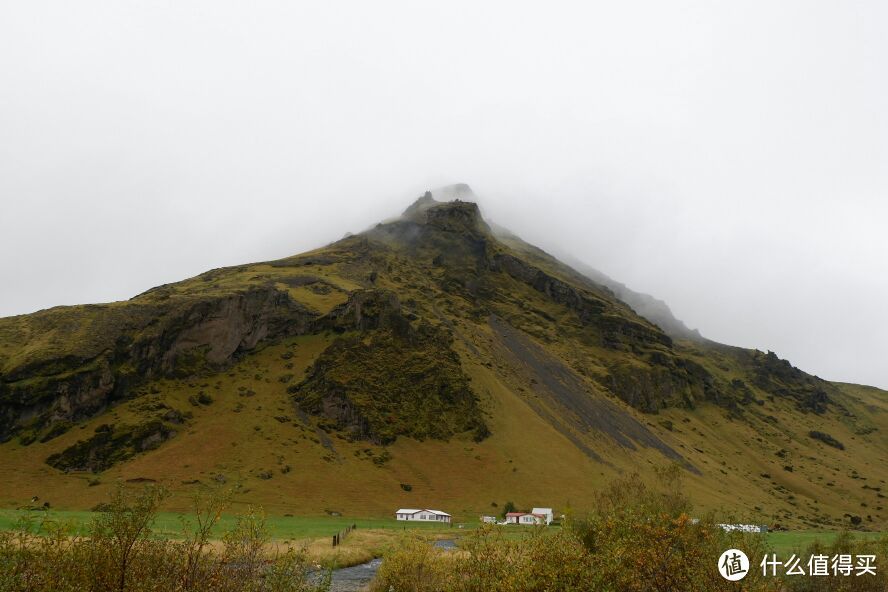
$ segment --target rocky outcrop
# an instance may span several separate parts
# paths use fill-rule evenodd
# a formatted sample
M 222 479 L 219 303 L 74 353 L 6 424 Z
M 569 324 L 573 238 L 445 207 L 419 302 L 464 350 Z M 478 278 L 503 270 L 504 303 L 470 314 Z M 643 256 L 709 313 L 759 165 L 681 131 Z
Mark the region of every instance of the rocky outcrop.
M 477 236 L 490 234 L 491 230 L 488 224 L 484 220 L 476 203 L 469 201 L 462 201 L 458 198 L 451 201 L 437 201 L 433 196 L 432 192 L 428 191 L 403 212 L 402 219 L 449 232 L 454 232 Z M 473 196 L 471 190 L 467 185 L 461 184 L 437 190 L 452 195 Z
M 94 435 L 71 446 L 59 453 L 51 455 L 46 461 L 52 467 L 66 471 L 83 471 L 100 472 L 109 468 L 117 463 L 128 459 L 141 452 L 152 450 L 177 434 L 176 429 L 159 419 L 149 421 L 136 425 L 128 425 L 114 426 L 105 424 L 96 429 Z
M 240 354 L 253 349 L 261 340 L 287 335 L 303 334 L 318 316 L 289 298 L 288 294 L 271 287 L 258 287 L 213 298 L 184 297 L 167 299 L 157 307 L 157 314 L 141 327 L 124 327 L 114 334 L 115 324 L 101 337 L 106 347 L 90 359 L 72 355 L 56 358 L 49 354 L 43 359 L 29 361 L 27 369 L 15 368 L 0 375 L 0 438 L 7 439 L 17 431 L 30 432 L 35 435 L 52 423 L 63 421 L 76 421 L 96 414 L 115 400 L 127 397 L 136 386 L 153 378 L 173 376 L 187 376 L 224 367 Z
M 708 400 L 724 406 L 731 406 L 733 399 L 723 398 L 719 400 L 719 392 L 711 375 L 697 364 L 679 357 L 651 365 L 633 364 L 616 364 L 609 366 L 608 377 L 598 380 L 601 385 L 607 388 L 630 406 L 647 413 L 654 413 L 668 407 L 679 407 L 692 408 L 704 400 Z
M 432 207 L 426 211 L 426 224 L 432 227 L 451 232 L 465 233 L 473 235 L 490 234 L 490 228 L 483 219 L 476 203 L 468 202 L 454 201 Z
M 452 346 L 452 337 L 446 329 L 420 321 L 415 328 L 407 322 L 391 322 L 395 314 L 390 308 L 387 316 L 373 316 L 363 331 L 338 338 L 317 359 L 303 382 L 288 389 L 300 411 L 320 417 L 320 426 L 344 432 L 353 439 L 365 439 L 381 444 L 392 443 L 398 436 L 409 436 L 418 439 L 446 439 L 455 434 L 470 431 L 477 441 L 489 435 L 475 394 Z M 388 319 L 383 323 L 375 319 Z
M 741 352 L 741 358 L 751 370 L 753 385 L 772 396 L 777 396 L 793 400 L 800 411 L 822 414 L 826 412 L 830 404 L 836 404 L 830 394 L 835 394 L 835 387 L 820 378 L 806 374 L 785 360 L 781 359 L 773 352 L 762 353 L 758 351 L 750 352 Z
M 395 293 L 385 289 L 366 289 L 353 291 L 346 302 L 334 308 L 331 312 L 315 321 L 312 326 L 314 331 L 331 330 L 341 333 L 347 330 L 359 330 L 363 331 L 382 328 L 389 328 L 402 335 L 407 331 L 408 321 L 401 313 L 400 301 Z
M 148 331 L 139 336 L 129 348 L 129 359 L 138 373 L 144 377 L 192 374 L 201 370 L 218 368 L 227 364 L 239 353 L 253 349 L 264 338 L 304 334 L 317 315 L 291 299 L 287 293 L 271 287 L 256 288 L 214 299 L 201 299 L 176 308 Z

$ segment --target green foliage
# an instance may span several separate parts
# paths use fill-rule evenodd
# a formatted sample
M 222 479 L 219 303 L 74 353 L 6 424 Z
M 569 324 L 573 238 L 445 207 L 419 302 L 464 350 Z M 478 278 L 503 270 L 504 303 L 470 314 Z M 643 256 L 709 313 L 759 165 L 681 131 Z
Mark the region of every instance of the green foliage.
M 160 503 L 168 494 L 164 489 L 153 486 L 148 486 L 135 496 L 119 484 L 113 492 L 108 510 L 100 514 L 93 524 L 92 533 L 95 543 L 102 551 L 101 555 L 110 561 L 112 570 L 103 569 L 93 574 L 96 582 L 104 580 L 103 588 L 123 592 L 127 586 L 128 568 L 139 543 L 148 539 L 151 533 L 151 525 L 156 514 Z
M 512 501 L 508 501 L 504 504 L 501 515 L 505 519 L 506 514 L 518 511 L 515 505 Z

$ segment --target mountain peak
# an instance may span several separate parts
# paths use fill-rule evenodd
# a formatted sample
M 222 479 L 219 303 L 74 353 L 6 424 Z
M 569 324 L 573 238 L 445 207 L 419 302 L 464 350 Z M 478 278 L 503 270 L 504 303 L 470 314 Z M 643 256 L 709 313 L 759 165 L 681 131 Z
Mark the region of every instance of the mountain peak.
M 427 191 L 403 212 L 402 218 L 410 221 L 435 227 L 443 230 L 459 232 L 468 232 L 473 234 L 490 232 L 490 228 L 481 215 L 478 205 L 473 201 L 466 201 L 465 198 L 475 199 L 475 195 L 467 184 L 460 183 Z

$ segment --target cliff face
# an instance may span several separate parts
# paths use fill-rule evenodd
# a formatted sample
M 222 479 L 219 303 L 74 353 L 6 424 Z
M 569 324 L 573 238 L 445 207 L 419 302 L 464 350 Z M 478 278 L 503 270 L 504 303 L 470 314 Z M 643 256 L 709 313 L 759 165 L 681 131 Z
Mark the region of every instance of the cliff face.
M 7 439 L 16 431 L 24 431 L 26 439 L 34 437 L 48 425 L 58 422 L 75 422 L 101 411 L 114 401 L 127 397 L 135 387 L 156 378 L 167 376 L 186 376 L 222 368 L 238 355 L 251 350 L 263 339 L 303 333 L 318 316 L 290 298 L 288 294 L 273 287 L 251 289 L 218 297 L 198 298 L 153 298 L 151 294 L 119 306 L 117 310 L 80 311 L 86 315 L 119 316 L 132 308 L 130 320 L 122 323 L 85 321 L 96 331 L 85 344 L 77 342 L 79 325 L 71 309 L 54 309 L 41 313 L 40 325 L 55 326 L 56 335 L 43 351 L 33 351 L 26 359 L 5 361 L 0 378 L 0 438 Z M 27 316 L 4 320 L 28 325 Z M 57 346 L 69 342 L 65 354 L 57 353 Z M 29 327 L 20 327 L 20 333 L 28 332 Z

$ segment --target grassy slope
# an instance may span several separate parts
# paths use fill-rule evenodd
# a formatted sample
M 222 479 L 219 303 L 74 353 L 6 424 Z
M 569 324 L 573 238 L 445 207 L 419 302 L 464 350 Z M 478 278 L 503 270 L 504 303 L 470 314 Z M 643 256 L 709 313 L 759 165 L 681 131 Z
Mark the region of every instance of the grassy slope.
M 386 516 L 397 506 L 445 507 L 463 521 L 510 499 L 523 506 L 543 505 L 584 507 L 597 487 L 620 470 L 642 470 L 664 462 L 662 455 L 646 448 L 634 453 L 599 444 L 611 466 L 592 461 L 536 414 L 506 382 L 474 356 L 465 356 L 465 367 L 482 397 L 493 435 L 480 444 L 461 437 L 448 442 L 398 440 L 390 449 L 393 458 L 381 468 L 366 458 L 365 448 L 379 454 L 379 447 L 333 439 L 337 459 L 321 444 L 314 428 L 294 425 L 296 417 L 278 377 L 286 372 L 280 353 L 294 351 L 292 372 L 299 373 L 324 346 L 327 337 L 308 337 L 269 347 L 236 365 L 218 390 L 211 388 L 214 404 L 193 408 L 186 399 L 202 385 L 216 382 L 161 382 L 159 397 L 175 407 L 195 414 L 188 429 L 159 449 L 101 474 L 99 486 L 88 486 L 93 474 L 61 474 L 39 461 L 108 421 L 131 422 L 140 415 L 132 401 L 50 442 L 23 447 L 13 442 L 4 445 L 4 461 L 0 469 L 0 501 L 6 508 L 21 506 L 33 494 L 61 508 L 85 508 L 104 500 L 114 479 L 152 478 L 169 484 L 175 493 L 171 507 L 185 510 L 192 479 L 211 484 L 213 475 L 224 474 L 229 481 L 244 481 L 237 502 L 260 504 L 273 514 L 321 515 L 327 509 L 353 516 Z M 760 435 L 752 425 L 727 419 L 720 409 L 705 406 L 693 412 L 673 409 L 643 418 L 653 430 L 704 471 L 702 477 L 687 476 L 690 493 L 703 508 L 725 508 L 746 520 L 800 524 L 783 513 L 823 515 L 841 522 L 844 512 L 880 516 L 878 492 L 862 487 L 885 485 L 885 444 L 878 432 L 865 436 L 855 435 L 839 421 L 803 416 L 790 429 L 803 434 L 810 425 L 825 429 L 847 444 L 844 453 L 809 439 L 787 436 L 788 431 Z M 788 474 L 773 452 L 778 445 L 792 451 L 796 470 Z M 864 389 L 860 405 L 884 405 L 877 392 Z M 246 384 L 257 393 L 251 397 L 239 397 L 237 387 Z M 256 476 L 267 469 L 275 474 L 269 481 Z M 659 425 L 666 419 L 673 421 L 673 432 Z M 285 415 L 294 420 L 283 424 L 274 418 Z M 412 492 L 404 492 L 399 484 L 410 483 Z M 884 529 L 884 521 L 865 525 Z M 862 390 L 848 386 L 849 397 Z M 770 472 L 771 480 L 758 476 Z
M 393 290 L 420 316 L 453 329 L 456 349 L 479 397 L 493 436 L 477 444 L 464 434 L 447 442 L 401 439 L 387 448 L 392 459 L 380 466 L 371 461 L 384 453 L 381 447 L 326 435 L 299 417 L 280 378 L 292 373 L 296 382 L 334 336 L 312 335 L 264 345 L 218 375 L 156 382 L 153 394 L 123 403 L 48 442 L 21 446 L 15 439 L 0 446 L 0 507 L 20 507 L 34 494 L 60 508 L 83 509 L 104 500 L 115 479 L 155 479 L 174 490 L 168 509 L 185 510 L 193 480 L 212 484 L 215 474 L 242 485 L 236 504 L 259 504 L 275 515 L 322 516 L 328 510 L 351 516 L 388 516 L 399 506 L 442 507 L 464 521 L 496 510 L 508 499 L 525 508 L 536 505 L 581 508 L 590 503 L 596 488 L 618 473 L 637 470 L 645 474 L 669 460 L 652 446 L 625 448 L 603 432 L 553 426 L 540 412 L 564 413 L 536 393 L 519 363 L 503 358 L 500 340 L 486 320 L 491 311 L 526 332 L 546 352 L 576 373 L 595 397 L 612 400 L 592 379 L 609 363 L 638 364 L 630 353 L 603 349 L 586 343 L 573 313 L 527 285 L 499 273 L 487 311 L 479 315 L 474 301 L 441 288 L 452 274 L 472 272 L 458 259 L 452 266 L 427 266 L 435 252 L 407 252 L 393 242 L 369 249 L 359 236 L 321 250 L 280 261 L 217 270 L 143 294 L 130 302 L 94 307 L 72 307 L 0 320 L 0 354 L 8 367 L 48 349 L 71 348 L 83 353 L 93 347 L 87 328 L 100 321 L 118 326 L 118 310 L 145 311 L 168 298 L 204 298 L 270 282 L 321 315 L 346 300 L 348 291 L 367 286 L 369 272 L 380 270 L 374 286 Z M 687 474 L 687 488 L 702 510 L 719 508 L 743 520 L 801 526 L 847 524 L 846 513 L 863 516 L 865 528 L 885 529 L 888 519 L 881 494 L 888 494 L 888 394 L 866 387 L 838 384 L 840 402 L 852 413 L 801 414 L 790 401 L 778 398 L 750 408 L 741 420 L 712 403 L 643 415 L 614 400 L 614 404 L 701 471 Z M 90 435 L 102 423 L 133 423 L 151 415 L 143 409 L 147 396 L 194 415 L 173 440 L 101 474 L 96 485 L 92 474 L 64 474 L 43 464 L 45 458 Z M 739 363 L 713 345 L 683 344 L 686 353 L 725 380 L 746 375 Z M 569 270 L 535 253 L 533 262 L 566 282 L 580 282 Z M 842 452 L 806 436 L 811 429 L 827 432 L 846 445 Z M 193 407 L 187 399 L 202 389 L 214 398 L 212 405 Z M 40 327 L 62 324 L 74 326 L 75 334 L 40 333 Z M 326 288 L 319 290 L 292 280 L 306 276 L 319 277 Z M 615 302 L 610 313 L 634 318 L 629 308 Z M 604 460 L 598 463 L 570 440 L 578 441 Z M 256 393 L 245 398 L 240 388 Z M 774 454 L 784 448 L 786 459 Z M 111 309 L 114 315 L 95 315 Z M 272 479 L 259 478 L 268 470 Z

